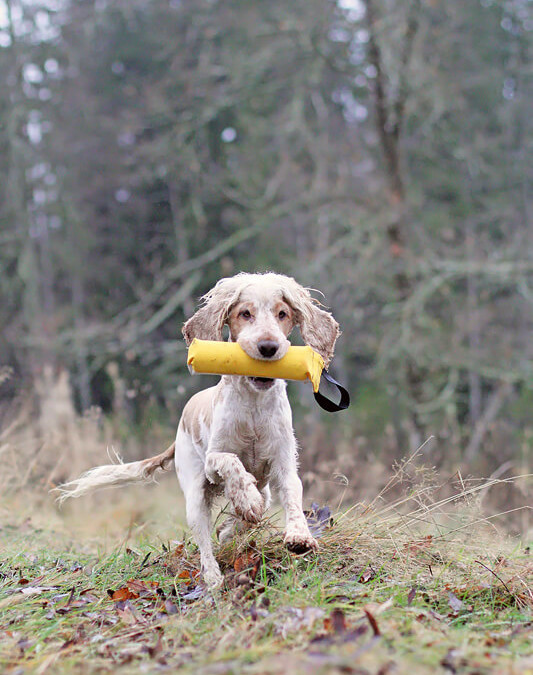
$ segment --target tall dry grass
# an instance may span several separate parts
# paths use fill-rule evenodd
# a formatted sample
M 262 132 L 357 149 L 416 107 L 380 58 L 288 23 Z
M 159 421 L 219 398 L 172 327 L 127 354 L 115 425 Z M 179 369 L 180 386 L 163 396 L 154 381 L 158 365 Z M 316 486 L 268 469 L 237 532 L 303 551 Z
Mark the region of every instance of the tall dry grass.
M 3 412 L 0 430 L 0 491 L 3 496 L 27 490 L 45 493 L 60 483 L 99 463 L 106 461 L 106 450 L 125 452 L 129 456 L 139 456 L 142 451 L 133 433 L 126 442 L 118 439 L 117 424 L 106 418 L 98 408 L 93 408 L 80 417 L 76 412 L 66 370 L 56 374 L 50 369 L 45 369 L 35 385 L 34 395 L 11 402 Z
M 474 486 L 485 485 L 478 494 L 480 512 L 485 518 L 500 513 L 500 522 L 504 523 L 510 533 L 533 541 L 533 477 L 530 459 L 526 453 L 516 461 L 503 461 L 484 465 L 471 465 L 461 460 L 460 448 L 450 445 L 447 455 L 441 439 L 430 438 L 417 450 L 408 448 L 405 454 L 411 460 L 398 459 L 398 450 L 383 431 L 382 444 L 375 448 L 369 439 L 347 435 L 342 427 L 331 429 L 317 423 L 312 428 L 308 426 L 300 436 L 301 445 L 300 462 L 305 494 L 312 496 L 315 502 L 327 502 L 337 510 L 349 508 L 354 503 L 371 503 L 379 493 L 389 502 L 404 498 L 409 492 L 415 493 L 421 481 L 431 485 L 432 498 L 439 500 L 448 498 Z M 391 479 L 398 471 L 402 480 Z
M 448 471 L 431 468 L 432 440 L 406 460 L 397 464 L 383 453 L 378 457 L 358 445 L 356 439 L 344 437 L 333 447 L 333 439 L 323 427 L 315 426 L 312 438 L 301 436 L 301 460 L 306 500 L 329 504 L 333 511 L 347 510 L 354 504 L 395 504 L 395 512 L 406 508 L 415 493 L 423 510 L 424 494 L 431 495 L 431 501 L 446 504 L 458 494 L 466 494 L 476 498 L 480 519 L 491 519 L 496 512 L 512 533 L 529 540 L 533 539 L 533 520 L 531 512 L 533 501 L 533 479 L 527 472 L 518 477 L 500 472 L 483 479 L 469 475 L 452 466 Z M 32 500 L 54 502 L 48 492 L 59 484 L 79 475 L 90 467 L 107 462 L 117 453 L 129 461 L 156 454 L 169 443 L 174 430 L 154 427 L 145 443 L 117 416 L 108 419 L 96 408 L 81 416 L 76 413 L 66 372 L 55 373 L 45 369 L 40 380 L 35 385 L 35 396 L 4 409 L 0 419 L 0 496 L 31 495 Z M 174 504 L 179 494 L 174 477 L 169 476 L 169 490 L 156 492 L 162 502 Z M 438 509 L 439 517 L 443 517 L 444 510 Z M 453 511 L 457 514 L 461 509 L 455 506 Z M 140 506 L 136 498 L 134 508 Z M 110 498 L 100 498 L 101 503 Z

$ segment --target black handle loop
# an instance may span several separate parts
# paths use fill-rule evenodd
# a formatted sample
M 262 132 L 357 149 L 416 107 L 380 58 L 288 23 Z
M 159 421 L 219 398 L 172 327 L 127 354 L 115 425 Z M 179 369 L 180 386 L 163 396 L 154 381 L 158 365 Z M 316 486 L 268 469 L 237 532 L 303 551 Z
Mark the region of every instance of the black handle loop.
M 319 392 L 314 392 L 315 399 L 320 407 L 329 412 L 335 412 L 347 409 L 350 404 L 350 396 L 348 391 L 330 375 L 324 370 L 322 374 L 322 377 L 335 386 L 340 391 L 341 397 L 338 404 L 332 401 Z

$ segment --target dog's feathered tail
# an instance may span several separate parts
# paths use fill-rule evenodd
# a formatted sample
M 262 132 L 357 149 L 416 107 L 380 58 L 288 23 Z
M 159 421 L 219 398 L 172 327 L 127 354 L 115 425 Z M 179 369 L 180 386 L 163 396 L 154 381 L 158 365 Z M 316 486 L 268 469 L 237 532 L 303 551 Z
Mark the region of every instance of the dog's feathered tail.
M 175 454 L 175 442 L 169 448 L 162 453 L 151 458 L 133 462 L 104 465 L 92 468 L 76 479 L 58 486 L 55 491 L 59 493 L 58 500 L 61 504 L 68 498 L 78 498 L 96 490 L 109 487 L 116 487 L 136 482 L 147 482 L 154 479 L 155 472 L 160 469 L 164 471 L 170 469 L 169 465 Z

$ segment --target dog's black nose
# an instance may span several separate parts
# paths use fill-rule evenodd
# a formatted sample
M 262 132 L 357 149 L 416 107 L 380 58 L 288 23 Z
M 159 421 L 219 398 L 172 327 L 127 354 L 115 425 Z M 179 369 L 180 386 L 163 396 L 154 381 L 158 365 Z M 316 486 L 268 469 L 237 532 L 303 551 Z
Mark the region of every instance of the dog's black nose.
M 271 340 L 265 340 L 258 343 L 258 348 L 259 352 L 262 356 L 266 358 L 270 358 L 274 356 L 278 350 L 279 344 Z

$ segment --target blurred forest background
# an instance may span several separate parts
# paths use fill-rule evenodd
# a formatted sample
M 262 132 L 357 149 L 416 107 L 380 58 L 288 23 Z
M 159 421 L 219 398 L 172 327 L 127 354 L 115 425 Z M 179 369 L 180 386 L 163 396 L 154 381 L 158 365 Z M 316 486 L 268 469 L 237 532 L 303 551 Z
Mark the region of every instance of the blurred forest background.
M 182 404 L 209 380 L 188 375 L 181 326 L 203 294 L 221 277 L 244 271 L 277 270 L 321 291 L 343 330 L 331 371 L 351 389 L 354 403 L 348 411 L 331 417 L 317 408 L 305 384 L 289 385 L 302 452 L 303 474 L 314 495 L 329 496 L 347 478 L 354 495 L 385 480 L 392 462 L 406 456 L 432 434 L 436 440 L 423 451 L 429 464 L 497 477 L 531 471 L 533 436 L 533 229 L 531 219 L 533 168 L 533 3 L 528 0 L 142 0 L 0 0 L 0 451 L 5 468 L 14 461 L 28 481 L 46 447 L 60 447 L 63 466 L 53 454 L 40 479 L 50 485 L 74 471 L 72 429 L 76 426 L 83 469 L 91 463 L 87 424 L 92 424 L 101 463 L 109 427 L 127 456 L 158 453 L 172 438 Z M 58 428 L 71 429 L 62 444 L 49 445 Z M 32 434 L 32 443 L 13 444 L 15 434 Z

